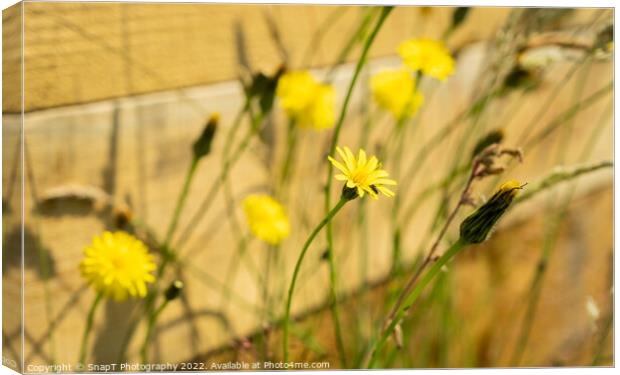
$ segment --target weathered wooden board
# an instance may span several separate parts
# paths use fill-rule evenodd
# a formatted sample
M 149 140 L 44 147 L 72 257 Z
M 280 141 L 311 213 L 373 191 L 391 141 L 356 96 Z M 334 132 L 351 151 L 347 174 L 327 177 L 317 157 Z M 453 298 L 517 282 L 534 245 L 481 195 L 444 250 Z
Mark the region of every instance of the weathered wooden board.
M 25 106 L 26 111 L 204 84 L 233 79 L 238 76 L 237 51 L 235 37 L 238 25 L 242 28 L 245 36 L 245 51 L 253 67 L 270 71 L 282 61 L 266 19 L 271 20 L 280 33 L 283 46 L 289 51 L 289 62 L 292 67 L 323 66 L 334 61 L 361 18 L 365 7 L 280 5 L 153 4 L 133 3 L 92 3 L 24 2 L 25 88 Z M 441 36 L 450 20 L 452 7 L 425 9 L 403 6 L 396 9 L 387 21 L 370 53 L 374 57 L 391 55 L 400 41 L 412 35 Z M 454 45 L 470 40 L 478 40 L 493 35 L 508 13 L 509 8 L 476 8 L 468 21 L 452 38 Z M 3 97 L 3 111 L 16 112 L 20 111 L 19 95 L 15 95 L 19 74 L 16 63 L 19 59 L 20 33 L 4 34 L 3 77 L 6 93 Z M 325 21 L 339 11 L 343 12 L 316 47 L 310 47 L 314 32 L 325 29 Z M 2 14 L 5 24 L 15 23 L 18 13 L 8 11 Z M 308 47 L 317 53 L 311 61 L 305 61 Z M 592 10 L 581 10 L 578 17 L 589 17 Z
M 162 237 L 169 220 L 190 156 L 190 146 L 210 112 L 220 111 L 223 123 L 214 146 L 213 155 L 202 162 L 189 195 L 188 211 L 179 224 L 183 230 L 219 171 L 224 135 L 241 104 L 240 88 L 236 82 L 227 81 L 209 85 L 27 113 L 24 120 L 25 138 L 25 217 L 26 225 L 25 312 L 26 333 L 25 347 L 26 363 L 75 362 L 86 311 L 94 293 L 84 289 L 78 270 L 83 247 L 105 228 L 108 218 L 94 215 L 80 206 L 55 206 L 43 213 L 34 213 L 34 200 L 54 188 L 71 184 L 98 187 L 114 195 L 115 200 L 130 200 L 136 215 Z M 191 310 L 199 316 L 190 321 L 182 304 L 174 304 L 163 313 L 153 362 L 182 361 L 229 341 L 231 331 L 223 328 L 221 312 L 237 334 L 246 334 L 261 324 L 249 306 L 262 306 L 261 292 L 249 264 L 241 261 L 238 274 L 231 287 L 237 297 L 221 310 L 221 285 L 232 262 L 238 238 L 223 215 L 225 204 L 221 194 L 182 250 L 194 267 L 185 271 L 188 282 L 187 294 Z M 47 28 L 71 35 L 77 46 L 92 48 L 92 56 L 73 52 L 75 72 L 68 74 L 63 68 L 52 75 L 26 80 L 26 90 L 33 93 L 32 109 L 229 79 L 235 73 L 232 69 L 209 76 L 208 54 L 196 60 L 177 58 L 186 65 L 170 63 L 171 51 L 163 55 L 155 43 L 142 42 L 141 61 L 170 79 L 170 87 L 150 78 L 139 79 L 139 69 L 121 79 L 116 77 L 125 69 L 122 59 L 96 43 L 83 41 L 70 30 L 40 15 Z M 568 148 L 565 164 L 612 159 L 612 120 L 608 113 L 611 96 L 580 112 L 569 129 L 555 133 L 535 149 L 526 150 L 525 163 L 513 169 L 508 177 L 533 182 L 546 175 L 555 164 L 559 147 Z M 281 293 L 305 237 L 322 215 L 321 185 L 326 177 L 324 148 L 329 135 L 303 131 L 288 207 L 294 231 L 281 249 L 282 267 L 271 272 L 273 291 Z M 411 160 L 418 148 L 464 108 L 474 91 L 474 78 L 486 56 L 482 45 L 475 45 L 460 54 L 456 75 L 443 84 L 425 82 L 422 89 L 430 93 L 414 133 L 410 131 L 404 160 Z M 514 93 L 494 103 L 477 125 L 486 128 L 503 127 L 507 134 L 506 145 L 521 146 L 515 142 L 572 65 L 560 62 L 546 75 L 543 87 L 527 94 Z M 134 304 L 107 302 L 97 316 L 92 348 L 97 348 L 93 362 L 114 362 Z M 350 291 L 360 284 L 360 235 L 350 229 L 357 212 L 357 202 L 344 209 L 335 224 L 342 291 Z M 389 201 L 367 201 L 369 209 L 369 280 L 385 277 L 390 265 Z M 254 141 L 232 172 L 234 196 L 238 199 L 268 183 L 274 166 L 262 162 L 269 150 L 262 143 Z M 580 94 L 584 98 L 609 82 L 614 67 L 608 62 L 595 62 L 585 77 L 584 67 L 563 88 L 538 125 L 545 125 L 573 104 L 579 79 L 587 78 Z M 296 314 L 321 304 L 327 293 L 327 268 L 319 260 L 324 243 L 321 235 L 307 261 L 294 306 Z M 407 202 L 431 183 L 439 180 L 453 157 L 455 143 L 470 131 L 471 122 L 463 123 L 442 146 L 428 153 L 426 164 L 403 200 Z M 149 21 L 144 36 L 168 29 L 174 33 L 166 43 L 176 44 L 173 51 L 178 52 L 182 37 L 196 35 L 204 28 L 199 8 L 179 8 L 178 13 L 161 14 Z M 404 256 L 411 260 L 420 246 L 438 200 L 430 199 L 403 233 Z M 14 115 L 3 115 L 3 171 L 10 171 L 14 164 L 21 118 Z M 357 147 L 361 123 L 360 111 L 366 104 L 357 90 L 342 135 L 342 145 Z M 388 55 L 403 35 L 412 35 L 391 24 L 377 41 L 376 48 Z M 74 17 L 91 26 L 95 11 L 80 4 L 62 4 L 68 7 L 49 18 Z M 384 143 L 392 123 L 385 117 L 376 126 L 370 138 L 371 149 Z M 578 193 L 611 182 L 611 171 L 597 173 L 578 186 Z M 119 13 L 136 11 L 110 4 L 110 8 L 100 8 L 101 18 L 120 28 Z M 15 249 L 11 247 L 4 280 L 18 281 L 21 276 Z M 253 263 L 262 271 L 267 250 L 254 240 L 248 251 Z M 338 72 L 335 83 L 341 101 L 353 68 L 350 64 Z M 579 157 L 593 130 L 600 126 L 601 132 L 587 161 Z M 398 64 L 396 57 L 372 60 L 372 70 Z M 541 205 L 539 200 L 514 211 L 512 216 L 521 218 Z M 9 221 L 4 237 L 19 239 L 18 220 Z M 142 326 L 131 346 L 130 359 L 135 361 L 143 332 Z M 47 40 L 51 61 L 68 61 Z M 277 110 L 275 135 L 282 140 L 284 119 Z M 218 69 L 227 69 L 234 55 L 231 51 L 228 57 L 216 58 Z M 105 35 L 115 28 L 103 23 L 87 29 Z M 52 277 L 47 282 L 39 264 L 45 259 Z M 230 39 L 214 38 L 209 44 L 230 46 Z M 232 9 L 217 15 L 216 19 L 234 19 Z M 264 55 L 261 64 L 269 69 L 275 61 Z M 201 26 L 180 32 L 181 24 Z M 115 48 L 125 49 L 117 32 Z M 283 153 L 280 147 L 274 151 L 278 163 Z M 394 17 L 392 22 L 407 20 L 406 14 Z M 289 23 L 295 17 L 287 14 L 280 19 Z M 488 192 L 490 187 L 481 185 L 478 192 Z M 156 12 L 149 8 L 134 15 Z M 253 13 L 243 11 L 249 23 Z M 177 26 L 163 22 L 168 19 L 177 21 Z M 9 189 L 4 172 L 3 189 Z M 40 66 L 41 73 L 51 68 Z

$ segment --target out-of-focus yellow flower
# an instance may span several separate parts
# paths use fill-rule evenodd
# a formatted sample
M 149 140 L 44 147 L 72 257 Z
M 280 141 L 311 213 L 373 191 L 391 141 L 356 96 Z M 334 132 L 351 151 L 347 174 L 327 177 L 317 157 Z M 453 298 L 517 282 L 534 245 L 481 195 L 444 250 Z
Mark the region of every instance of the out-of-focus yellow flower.
M 421 39 L 412 39 L 402 42 L 398 48 L 398 52 L 403 59 L 406 65 L 415 71 L 420 71 L 424 74 L 443 81 L 453 73 L 455 63 L 447 48 L 441 42 L 430 39 L 423 38 Z
M 335 93 L 332 86 L 318 82 L 314 78 L 308 71 L 295 71 L 284 74 L 279 80 L 276 92 L 282 107 L 290 118 L 295 120 L 299 126 L 312 128 L 318 130 L 326 129 L 333 126 L 335 121 Z
M 374 99 L 380 107 L 390 112 L 395 118 L 408 117 L 413 116 L 417 111 L 423 102 L 423 95 L 416 90 L 416 78 L 406 69 L 395 69 L 391 70 L 383 70 L 373 76 L 370 83 Z
M 244 199 L 243 204 L 245 215 L 251 231 L 256 237 L 272 245 L 277 245 L 289 235 L 290 230 L 290 226 L 288 218 L 282 205 L 270 196 L 265 194 L 253 194 Z
M 359 150 L 358 158 L 356 158 L 348 147 L 341 148 L 337 146 L 336 150 L 343 160 L 344 164 L 335 160 L 332 156 L 328 156 L 329 161 L 338 169 L 343 173 L 335 176 L 337 180 L 346 182 L 346 188 L 352 189 L 356 189 L 358 197 L 363 197 L 366 192 L 374 199 L 377 199 L 379 192 L 389 197 L 393 197 L 394 193 L 383 185 L 397 185 L 396 181 L 387 178 L 389 175 L 387 171 L 381 169 L 381 165 L 376 157 L 372 156 L 368 159 L 366 153 L 363 149 Z
M 123 231 L 113 232 L 106 231 L 99 236 L 95 236 L 92 243 L 84 249 L 85 257 L 80 264 L 81 274 L 95 290 L 118 301 L 124 301 L 128 296 L 145 298 L 147 292 L 146 283 L 152 283 L 155 279 L 151 272 L 155 270 L 156 266 L 146 246 L 138 239 Z

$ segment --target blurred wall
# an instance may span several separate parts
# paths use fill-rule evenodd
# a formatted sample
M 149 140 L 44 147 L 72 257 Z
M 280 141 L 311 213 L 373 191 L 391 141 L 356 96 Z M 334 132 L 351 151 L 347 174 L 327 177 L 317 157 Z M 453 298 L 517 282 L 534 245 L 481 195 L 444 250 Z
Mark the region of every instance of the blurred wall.
M 202 164 L 189 195 L 188 214 L 180 221 L 183 229 L 221 164 L 222 137 L 243 102 L 237 81 L 236 24 L 243 30 L 247 56 L 252 67 L 272 72 L 285 56 L 291 67 L 322 67 L 335 60 L 347 37 L 361 18 L 361 8 L 344 8 L 343 13 L 314 50 L 318 53 L 309 61 L 302 59 L 315 34 L 336 11 L 334 7 L 299 6 L 98 4 L 24 3 L 25 78 L 25 213 L 26 227 L 25 314 L 28 336 L 25 346 L 26 363 L 75 362 L 84 317 L 94 293 L 84 289 L 77 267 L 84 247 L 94 235 L 111 225 L 110 215 L 76 204 L 53 204 L 44 211 L 35 211 L 36 202 L 55 188 L 88 195 L 93 187 L 111 195 L 115 201 L 130 202 L 134 213 L 161 236 L 166 227 L 190 156 L 189 147 L 211 112 L 218 111 L 222 116 L 222 126 L 211 157 Z M 225 210 L 224 200 L 219 198 L 183 251 L 193 266 L 182 271 L 188 280 L 187 302 L 167 308 L 156 336 L 155 360 L 181 361 L 231 341 L 229 325 L 237 335 L 255 330 L 259 322 L 247 304 L 260 304 L 260 293 L 247 264 L 243 264 L 231 288 L 244 303 L 231 303 L 222 310 L 221 291 L 237 240 L 220 216 Z M 456 75 L 443 85 L 426 85 L 435 92 L 429 99 L 415 140 L 421 143 L 440 131 L 445 123 L 456 116 L 476 93 L 475 80 L 487 49 L 476 41 L 494 36 L 510 9 L 475 8 L 464 27 L 451 38 L 451 47 L 461 47 Z M 287 242 L 281 269 L 277 270 L 272 292 L 281 293 L 304 237 L 322 213 L 310 203 L 321 188 L 307 182 L 307 176 L 324 176 L 324 160 L 316 155 L 330 137 L 303 132 L 299 150 L 312 158 L 301 159 L 291 187 L 304 198 L 290 204 L 289 211 L 304 214 L 293 225 L 298 228 Z M 371 50 L 371 71 L 398 64 L 393 50 L 406 37 L 422 35 L 440 37 L 453 11 L 447 7 L 428 10 L 400 6 L 390 17 Z M 546 76 L 543 86 L 533 93 L 512 95 L 493 106 L 481 121 L 488 127 L 504 126 L 510 146 L 557 85 L 564 80 L 571 65 L 565 61 Z M 19 142 L 19 112 L 19 48 L 18 35 L 4 33 L 4 62 L 3 171 L 14 170 Z M 612 119 L 605 116 L 608 100 L 602 100 L 580 112 L 568 137 L 569 149 L 582 150 L 593 126 L 600 126 L 602 134 L 587 161 L 570 152 L 566 163 L 609 160 L 612 154 Z M 95 362 L 113 362 L 135 304 L 107 302 L 98 314 L 92 348 L 96 348 Z M 372 249 L 369 278 L 376 281 L 386 275 L 390 266 L 389 234 L 389 206 L 370 202 L 372 232 L 367 245 Z M 608 61 L 592 63 L 585 84 L 578 84 L 574 75 L 540 122 L 547 125 L 574 103 L 575 88 L 580 87 L 585 98 L 609 82 L 613 67 Z M 260 190 L 270 176 L 260 144 L 254 144 L 233 170 L 234 196 L 240 199 L 250 191 Z M 353 289 L 362 282 L 357 272 L 358 255 L 350 250 L 360 244 L 346 229 L 357 211 L 347 206 L 336 226 L 343 274 L 342 291 Z M 293 308 L 299 313 L 322 303 L 326 289 L 326 270 L 321 264 L 318 251 L 311 256 Z M 558 138 L 553 137 L 526 155 L 526 163 L 514 169 L 510 177 L 536 182 L 557 164 L 548 154 L 559 146 Z M 410 224 L 413 229 L 404 235 L 404 256 L 411 260 L 422 241 L 418 228 L 426 228 L 435 206 L 429 201 Z M 357 144 L 360 114 L 367 104 L 358 89 L 343 134 L 343 144 Z M 429 182 L 441 176 L 441 168 L 452 161 L 444 148 L 433 150 L 421 175 Z M 4 280 L 19 281 L 19 254 L 11 253 L 5 261 Z M 13 224 L 3 226 L 5 247 L 19 246 L 18 218 L 13 215 Z M 353 69 L 350 64 L 339 70 L 334 83 L 341 99 Z M 611 183 L 611 172 L 605 171 L 578 187 L 583 191 Z M 253 264 L 263 265 L 266 249 L 254 242 L 248 251 Z M 383 143 L 390 121 L 383 121 L 371 138 L 373 146 Z M 576 23 L 593 18 L 593 10 L 579 10 L 569 21 Z M 19 13 L 10 10 L 3 13 L 5 23 L 17 25 Z M 452 145 L 468 131 L 461 127 L 445 144 Z M 140 339 L 132 341 L 130 358 L 136 358 Z M 279 42 L 274 42 L 270 26 L 278 30 Z M 403 156 L 409 161 L 414 154 L 414 146 Z M 419 193 L 425 186 L 416 184 L 410 191 Z M 46 273 L 40 270 L 42 260 L 48 265 Z M 3 174 L 4 191 L 10 185 Z M 279 110 L 278 123 L 285 123 Z
M 243 45 L 247 59 L 253 68 L 271 71 L 286 58 L 292 66 L 323 66 L 336 60 L 344 44 L 362 18 L 365 7 L 353 7 L 282 5 L 235 5 L 88 3 L 56 3 L 34 2 L 24 3 L 25 87 L 26 94 L 24 106 L 26 111 L 199 85 L 234 79 L 238 76 L 238 46 Z M 437 8 L 422 11 L 417 7 L 400 7 L 387 21 L 371 52 L 373 57 L 391 55 L 400 41 L 415 32 L 438 36 L 450 22 L 451 8 Z M 11 25 L 18 22 L 19 14 L 15 9 L 2 13 L 6 27 L 3 80 L 5 84 L 4 112 L 20 112 L 19 96 L 14 90 L 18 86 L 19 34 L 10 33 Z M 477 39 L 492 35 L 508 12 L 508 8 L 483 8 L 476 11 L 457 39 Z M 313 35 L 320 30 L 328 31 L 328 36 L 320 39 L 318 44 L 313 44 Z M 311 59 L 304 58 L 311 48 L 313 54 Z

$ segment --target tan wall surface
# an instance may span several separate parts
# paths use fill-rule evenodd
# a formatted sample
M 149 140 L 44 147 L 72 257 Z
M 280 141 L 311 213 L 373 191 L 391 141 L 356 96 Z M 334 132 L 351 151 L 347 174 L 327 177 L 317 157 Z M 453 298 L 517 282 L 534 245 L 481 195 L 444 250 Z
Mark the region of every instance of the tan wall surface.
M 210 111 L 222 113 L 222 128 L 215 142 L 213 156 L 202 163 L 189 195 L 188 213 L 180 222 L 184 229 L 219 167 L 224 135 L 241 103 L 240 89 L 236 82 L 224 82 L 168 92 L 158 91 L 231 79 L 235 74 L 231 29 L 238 16 L 247 27 L 249 53 L 254 64 L 270 70 L 278 61 L 261 17 L 264 9 L 274 13 L 294 56 L 301 56 L 297 47 L 312 29 L 299 20 L 313 25 L 328 14 L 328 7 L 176 6 L 164 9 L 148 5 L 27 3 L 26 101 L 28 109 L 62 106 L 26 114 L 26 249 L 29 259 L 25 272 L 27 338 L 26 363 L 49 363 L 52 356 L 58 361 L 75 361 L 85 314 L 93 296 L 91 290 L 85 290 L 77 269 L 84 245 L 109 224 L 110 216 L 97 215 L 81 206 L 54 205 L 46 211 L 35 211 L 36 201 L 52 189 L 76 185 L 101 188 L 120 200 L 130 200 L 136 215 L 161 237 L 166 227 L 190 156 L 189 147 Z M 256 315 L 244 303 L 232 302 L 221 310 L 221 285 L 233 260 L 236 238 L 227 221 L 222 225 L 223 200 L 221 195 L 183 249 L 191 263 L 210 277 L 187 270 L 189 305 L 172 305 L 162 316 L 155 359 L 181 361 L 231 341 L 230 332 L 223 328 L 220 312 L 229 318 L 235 333 L 244 334 L 257 328 Z M 570 129 L 562 128 L 535 149 L 526 151 L 525 163 L 510 171 L 510 177 L 535 182 L 556 166 L 555 153 L 565 139 L 570 150 L 582 150 L 595 128 L 600 130 L 592 155 L 583 161 L 577 152 L 569 153 L 564 164 L 611 159 L 613 120 L 609 113 L 610 96 L 579 113 Z M 290 203 L 289 211 L 306 215 L 292 224 L 297 228 L 284 245 L 282 268 L 275 273 L 274 292 L 290 277 L 294 259 L 312 225 L 320 219 L 318 178 L 325 177 L 325 160 L 318 157 L 330 134 L 303 132 L 300 144 L 301 158 L 291 186 L 299 198 Z M 460 53 L 456 75 L 441 85 L 428 81 L 423 88 L 430 93 L 415 136 L 415 146 L 424 143 L 467 105 L 475 91 L 474 80 L 486 56 L 484 46 L 476 44 Z M 541 89 L 526 94 L 514 93 L 494 103 L 477 124 L 482 128 L 503 127 L 507 134 L 506 144 L 518 146 L 516 140 L 573 65 L 562 61 L 546 75 Z M 120 338 L 135 304 L 107 302 L 97 318 L 93 346 L 97 348 L 96 361 L 114 362 Z M 573 104 L 579 79 L 588 78 L 581 90 L 582 98 L 608 84 L 613 71 L 613 63 L 599 60 L 572 77 L 534 129 L 546 125 Z M 372 232 L 367 241 L 371 251 L 369 278 L 375 280 L 386 275 L 390 266 L 388 203 L 369 202 Z M 343 275 L 341 290 L 352 290 L 362 281 L 358 272 L 359 254 L 350 250 L 360 246 L 358 234 L 347 230 L 358 209 L 352 205 L 343 211 L 335 225 Z M 237 202 L 249 191 L 265 185 L 272 173 L 263 161 L 268 148 L 256 140 L 231 173 Z M 326 271 L 319 259 L 320 241 L 305 269 L 293 310 L 300 313 L 323 302 L 326 294 Z M 411 20 L 418 12 L 412 8 L 397 9 L 373 49 L 373 56 L 390 55 L 400 40 L 423 32 Z M 465 121 L 441 148 L 434 149 L 406 201 L 433 182 L 438 181 L 452 157 L 453 146 L 470 131 Z M 466 27 L 453 43 L 494 32 L 507 9 L 476 9 Z M 411 260 L 423 239 L 417 235 L 427 228 L 437 200 L 431 199 L 422 207 L 404 235 L 404 256 Z M 250 263 L 242 263 L 231 290 L 252 306 L 262 303 Z M 3 170 L 14 168 L 20 118 L 14 115 L 3 116 Z M 358 8 L 347 11 L 348 21 L 320 51 L 316 63 L 331 61 L 357 16 Z M 361 107 L 358 90 L 342 133 L 342 145 L 358 144 Z M 385 142 L 391 121 L 384 117 L 371 134 L 372 148 Z M 611 183 L 611 170 L 596 174 L 579 192 Z M 255 241 L 248 251 L 254 264 L 263 267 L 266 248 Z M 335 82 L 340 102 L 352 70 L 351 64 L 340 72 Z M 14 254 L 4 280 L 18 281 L 21 274 Z M 46 282 L 38 267 L 42 258 L 52 262 L 53 278 Z M 18 219 L 3 228 L 18 246 Z M 604 231 L 603 246 L 597 249 L 597 263 L 607 255 L 608 232 Z M 373 69 L 395 65 L 396 59 L 373 59 Z M 142 331 L 132 343 L 130 359 L 136 359 Z M 189 310 L 200 313 L 193 326 L 185 317 Z M 409 147 L 403 158 L 410 161 L 418 148 Z M 5 95 L 5 108 L 16 108 L 12 97 Z M 119 98 L 84 105 L 66 106 L 105 98 Z M 443 30 L 435 21 L 427 23 L 427 29 Z M 144 96 L 124 97 L 141 92 L 155 92 Z M 542 200 L 530 204 L 529 210 L 540 207 Z M 277 124 L 286 123 L 278 109 Z M 592 17 L 586 9 L 577 18 Z M 222 25 L 214 28 L 205 19 Z M 49 336 L 51 322 L 55 333 Z
M 253 67 L 272 71 L 282 60 L 272 39 L 266 19 L 271 18 L 280 33 L 284 47 L 290 51 L 291 66 L 321 66 L 334 61 L 361 18 L 364 7 L 281 5 L 133 4 L 127 3 L 64 3 L 24 2 L 25 82 L 25 111 L 197 85 L 236 78 L 238 73 L 235 40 L 236 25 L 241 25 L 245 35 L 248 58 Z M 415 32 L 437 37 L 447 26 L 451 12 L 451 8 L 434 8 L 428 15 L 416 7 L 399 7 L 390 17 L 369 54 L 375 57 L 393 54 L 398 43 Z M 19 96 L 15 90 L 18 86 L 19 34 L 4 35 L 4 61 L 3 79 L 8 88 L 3 98 L 3 111 L 20 112 Z M 508 12 L 508 8 L 479 8 L 474 11 L 469 22 L 454 40 L 478 39 L 493 33 Z M 310 62 L 303 60 L 313 35 L 334 12 L 343 12 L 316 49 L 316 57 Z M 15 22 L 15 11 L 4 11 L 4 22 Z

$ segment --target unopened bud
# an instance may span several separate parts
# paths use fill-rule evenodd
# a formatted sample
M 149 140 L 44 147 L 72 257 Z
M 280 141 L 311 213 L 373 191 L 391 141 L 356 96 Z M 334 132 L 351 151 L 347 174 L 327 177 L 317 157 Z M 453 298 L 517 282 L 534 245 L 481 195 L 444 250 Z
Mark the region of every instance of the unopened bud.
M 183 282 L 179 280 L 174 280 L 169 286 L 164 293 L 166 300 L 170 301 L 175 299 L 179 296 L 181 292 L 184 287 L 184 283 Z
M 452 15 L 452 22 L 451 29 L 455 29 L 461 25 L 465 20 L 471 8 L 469 7 L 459 7 L 454 10 L 454 11 Z
M 506 211 L 518 193 L 525 185 L 521 185 L 518 181 L 512 180 L 502 184 L 492 197 L 484 204 L 462 222 L 460 228 L 460 237 L 463 242 L 471 244 L 476 244 L 485 241 L 489 233 L 499 219 Z
M 348 201 L 356 199 L 358 197 L 358 193 L 356 188 L 350 188 L 346 186 L 346 183 L 343 187 L 341 197 L 347 200 Z M 373 191 L 377 192 L 376 188 L 372 185 L 371 184 L 371 189 L 372 187 Z
M 202 133 L 193 145 L 193 149 L 194 157 L 196 160 L 201 158 L 209 154 L 211 150 L 211 146 L 219 121 L 219 113 L 213 113 L 208 120 L 206 125 Z

